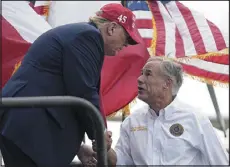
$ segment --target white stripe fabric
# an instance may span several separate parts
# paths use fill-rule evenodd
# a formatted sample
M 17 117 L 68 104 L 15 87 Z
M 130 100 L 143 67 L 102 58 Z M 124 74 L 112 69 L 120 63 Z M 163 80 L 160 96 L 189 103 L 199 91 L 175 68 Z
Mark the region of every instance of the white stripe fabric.
M 175 60 L 184 64 L 199 68 L 200 69 L 221 74 L 229 75 L 229 67 L 228 65 L 224 65 L 210 62 L 199 59 L 182 59 L 179 58 Z
M 191 10 L 191 12 L 198 28 L 202 37 L 203 41 L 210 41 L 208 42 L 204 42 L 205 48 L 207 53 L 208 52 L 212 52 L 217 51 L 217 49 L 215 41 L 213 35 L 205 17 L 200 17 L 200 13 L 199 13 L 195 11 Z
M 176 25 L 184 42 L 184 46 L 185 54 L 186 56 L 195 55 L 197 54 L 194 44 L 192 39 L 187 25 L 183 17 L 183 16 L 177 6 L 175 1 L 170 1 L 170 2 L 166 4 L 166 6 Z
M 135 15 L 137 20 L 139 19 L 142 20 L 140 19 L 145 19 L 152 20 L 152 15 L 150 11 L 133 11 L 133 12 Z
M 160 1 L 157 1 L 159 8 L 160 11 L 164 22 L 165 28 L 165 50 L 164 54 L 168 56 L 166 57 L 175 57 L 176 51 L 176 45 L 175 47 L 176 41 L 175 36 L 176 26 L 174 22 L 168 13 L 168 12 L 164 6 Z
M 229 63 L 225 61 L 227 61 L 227 55 L 225 54 L 219 57 L 214 56 L 206 59 L 193 59 L 189 60 L 189 57 L 208 53 L 215 52 L 228 48 L 229 41 L 228 38 L 229 35 L 220 31 L 218 27 L 207 20 L 204 15 L 188 8 L 184 5 L 178 1 L 170 1 L 166 2 L 160 1 L 148 1 L 149 6 L 153 9 L 147 11 L 145 2 L 141 1 L 128 1 L 128 7 L 133 11 L 136 16 L 137 20 L 147 21 L 146 25 L 150 26 L 150 23 L 153 19 L 153 15 L 155 20 L 156 28 L 152 32 L 156 31 L 156 36 L 155 40 L 156 48 L 153 48 L 157 56 L 163 56 L 162 54 L 170 58 L 175 58 L 183 64 L 185 68 L 187 73 L 201 78 L 206 78 L 210 80 L 216 81 L 220 81 L 222 83 L 228 83 L 228 77 L 229 73 L 228 71 L 229 67 Z M 154 38 L 154 32 L 151 38 L 149 38 L 150 33 L 149 29 L 154 27 L 150 27 L 147 29 L 139 28 L 139 31 L 143 38 L 148 39 Z M 151 48 L 147 48 L 151 56 L 154 53 Z M 164 27 L 160 26 L 164 24 Z M 150 42 L 147 39 L 146 42 Z M 159 8 L 160 14 L 158 11 Z M 226 43 L 226 46 L 223 44 Z
M 182 17 L 184 16 L 182 14 L 178 8 L 177 3 L 180 3 L 175 1 L 171 1 L 165 5 L 179 30 L 179 34 L 180 33 L 183 40 L 185 52 L 185 56 L 192 56 L 197 55 L 197 53 L 190 33 L 186 23 L 184 19 L 186 16 Z M 209 52 L 213 52 L 218 51 L 216 43 L 213 35 L 206 18 L 201 14 L 200 13 L 193 10 L 190 10 L 191 14 L 195 21 L 196 25 L 197 26 L 203 41 L 205 47 L 206 53 Z M 229 75 L 229 65 L 218 64 L 218 63 L 206 61 L 201 59 L 180 59 L 180 58 L 176 60 L 179 61 L 186 65 L 188 65 L 192 67 L 196 67 L 203 70 L 216 73 L 219 75 L 223 74 L 225 75 Z M 228 43 L 228 41 L 225 36 L 225 42 Z M 226 34 L 222 34 L 223 36 Z
M 40 17 L 25 1 L 2 1 L 2 15 L 18 32 L 21 35 L 23 39 L 30 43 L 33 43 L 36 38 L 41 34 L 50 29 L 51 29 L 51 26 Z
M 138 29 L 139 32 L 142 38 L 148 38 L 152 39 L 153 33 L 153 29 Z
M 36 1 L 34 5 L 34 7 L 43 6 L 47 6 L 49 2 L 50 1 Z

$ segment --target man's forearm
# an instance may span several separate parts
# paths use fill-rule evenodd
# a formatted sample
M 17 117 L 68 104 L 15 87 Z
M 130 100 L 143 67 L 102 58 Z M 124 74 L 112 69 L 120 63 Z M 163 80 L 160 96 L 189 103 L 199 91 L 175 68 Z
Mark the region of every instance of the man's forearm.
M 108 153 L 108 165 L 112 167 L 116 167 L 117 158 L 116 153 L 111 147 L 110 150 L 106 153 Z

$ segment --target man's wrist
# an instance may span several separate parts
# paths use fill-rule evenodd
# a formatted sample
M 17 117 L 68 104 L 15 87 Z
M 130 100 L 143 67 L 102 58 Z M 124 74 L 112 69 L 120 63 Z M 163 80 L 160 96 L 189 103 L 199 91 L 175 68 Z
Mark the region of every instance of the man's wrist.
M 84 156 L 85 152 L 85 151 L 87 148 L 86 149 L 87 145 L 83 143 L 82 143 L 78 152 L 77 155 L 79 159 L 79 160 Z
M 83 145 L 85 144 L 81 144 L 81 145 L 77 154 L 78 158 L 80 159 L 82 157 L 83 151 Z
M 116 153 L 111 147 L 108 152 L 108 165 L 109 165 L 113 167 L 117 166 L 116 165 L 117 159 Z

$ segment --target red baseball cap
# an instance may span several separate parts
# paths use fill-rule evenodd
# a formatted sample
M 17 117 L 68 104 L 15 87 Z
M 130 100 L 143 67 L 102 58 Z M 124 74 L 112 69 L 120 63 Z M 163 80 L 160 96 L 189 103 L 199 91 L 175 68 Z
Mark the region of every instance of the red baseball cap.
M 136 27 L 135 22 L 136 18 L 132 11 L 125 7 L 120 4 L 116 3 L 105 4 L 100 10 L 102 11 L 102 14 L 100 16 L 110 21 L 113 21 L 117 23 L 123 27 L 129 35 L 132 38 L 128 40 L 130 45 L 134 45 L 142 42 L 142 39 Z

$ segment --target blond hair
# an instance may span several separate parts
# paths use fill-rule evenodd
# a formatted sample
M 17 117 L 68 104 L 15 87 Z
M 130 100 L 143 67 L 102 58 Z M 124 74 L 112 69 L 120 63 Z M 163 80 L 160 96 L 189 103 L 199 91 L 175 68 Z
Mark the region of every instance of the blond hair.
M 110 22 L 110 21 L 100 16 L 103 12 L 104 11 L 97 11 L 96 14 L 96 16 L 91 17 L 90 16 L 89 21 L 94 23 L 94 25 L 95 23 L 97 27 L 99 27 L 104 24 Z

